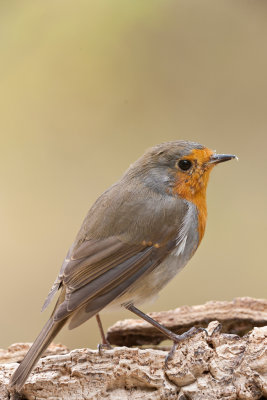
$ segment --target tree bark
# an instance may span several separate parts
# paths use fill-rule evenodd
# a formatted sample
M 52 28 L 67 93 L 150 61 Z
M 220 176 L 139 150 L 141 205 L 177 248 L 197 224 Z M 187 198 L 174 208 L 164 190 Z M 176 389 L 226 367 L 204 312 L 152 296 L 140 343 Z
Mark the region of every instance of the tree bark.
M 234 400 L 248 400 L 267 399 L 267 327 L 254 327 L 252 331 L 242 337 L 237 335 L 222 332 L 222 325 L 216 321 L 211 321 L 207 328 L 207 332 L 201 332 L 189 339 L 179 344 L 172 359 L 165 365 L 165 359 L 168 352 L 162 348 L 138 348 L 118 347 L 111 350 L 102 349 L 100 355 L 97 350 L 83 349 L 74 350 L 68 353 L 65 347 L 52 347 L 49 351 L 53 353 L 42 358 L 27 381 L 20 395 L 9 391 L 8 384 L 11 375 L 17 366 L 16 361 L 21 359 L 28 346 L 14 345 L 9 350 L 0 352 L 0 360 L 5 363 L 0 364 L 0 399 L 57 400 L 61 399 L 76 400 L 124 399 L 161 400 L 166 399 L 189 400 L 211 400 L 215 399 Z M 251 299 L 254 305 L 258 304 L 255 311 L 250 310 L 250 321 L 255 320 L 259 323 L 259 303 L 262 307 L 261 312 L 266 314 L 266 302 Z M 236 305 L 233 301 L 229 304 L 229 314 L 232 306 L 236 311 Z M 175 310 L 172 323 L 176 324 L 175 315 L 180 312 Z M 139 332 L 141 323 L 135 320 L 134 324 L 138 325 Z M 240 309 L 241 305 L 243 299 L 238 299 Z M 125 327 L 124 322 L 120 322 L 120 326 Z M 207 308 L 211 309 L 211 302 Z

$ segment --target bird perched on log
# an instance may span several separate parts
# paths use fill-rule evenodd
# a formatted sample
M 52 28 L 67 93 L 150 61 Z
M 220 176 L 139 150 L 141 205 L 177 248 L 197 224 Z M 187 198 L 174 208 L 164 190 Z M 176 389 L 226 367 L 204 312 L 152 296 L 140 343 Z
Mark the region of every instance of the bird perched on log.
M 96 201 L 88 213 L 75 240 L 64 261 L 58 276 L 44 304 L 45 309 L 59 289 L 61 291 L 52 314 L 27 354 L 11 378 L 10 387 L 20 391 L 35 364 L 56 335 L 66 323 L 73 329 L 95 315 L 100 322 L 98 314 L 103 308 L 110 306 L 124 307 L 148 321 L 176 343 L 189 337 L 193 334 L 192 330 L 182 335 L 176 335 L 158 323 L 138 309 L 139 304 L 151 299 L 186 265 L 197 249 L 204 235 L 207 215 L 206 198 L 206 190 L 210 173 L 215 165 L 233 159 L 235 155 L 219 154 L 200 144 L 186 141 L 174 141 L 160 144 L 146 151 L 144 155 L 131 165 L 119 181 L 106 190 Z

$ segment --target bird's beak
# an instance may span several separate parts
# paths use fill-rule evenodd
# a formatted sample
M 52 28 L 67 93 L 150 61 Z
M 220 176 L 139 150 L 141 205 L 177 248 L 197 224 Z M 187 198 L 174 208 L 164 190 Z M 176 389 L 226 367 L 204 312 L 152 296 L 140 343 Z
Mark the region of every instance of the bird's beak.
M 210 158 L 208 164 L 217 164 L 223 162 L 228 161 L 232 159 L 238 159 L 237 156 L 229 154 L 213 154 Z

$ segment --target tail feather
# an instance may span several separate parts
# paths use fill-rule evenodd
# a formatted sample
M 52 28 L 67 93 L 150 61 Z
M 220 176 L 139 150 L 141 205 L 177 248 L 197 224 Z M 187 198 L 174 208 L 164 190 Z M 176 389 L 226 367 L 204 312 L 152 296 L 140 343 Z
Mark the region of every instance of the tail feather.
M 10 383 L 10 387 L 20 391 L 29 375 L 34 366 L 37 362 L 45 350 L 52 341 L 59 331 L 64 325 L 66 323 L 67 319 L 55 322 L 53 320 L 52 316 L 47 322 L 31 347 L 25 357 L 16 370 L 11 378 Z

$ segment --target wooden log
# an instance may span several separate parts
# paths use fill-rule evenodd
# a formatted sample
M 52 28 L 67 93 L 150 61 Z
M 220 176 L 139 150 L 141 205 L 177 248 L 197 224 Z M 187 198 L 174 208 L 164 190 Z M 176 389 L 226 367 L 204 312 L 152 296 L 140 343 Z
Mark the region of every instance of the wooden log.
M 13 345 L 6 351 L 1 353 L 4 363 L 0 364 L 0 400 L 27 400 L 58 400 L 62 399 L 71 400 L 95 400 L 105 399 L 110 400 L 123 399 L 162 400 L 166 399 L 187 400 L 213 400 L 217 399 L 232 400 L 260 400 L 267 399 L 267 327 L 254 327 L 252 331 L 241 337 L 237 335 L 222 332 L 220 323 L 212 320 L 207 327 L 207 333 L 201 332 L 189 339 L 179 344 L 172 359 L 166 365 L 165 360 L 168 352 L 161 349 L 117 347 L 110 350 L 101 349 L 101 355 L 97 350 L 79 349 L 63 354 L 67 349 L 60 347 L 55 347 L 48 349 L 54 353 L 42 358 L 37 365 L 28 379 L 20 395 L 10 390 L 8 385 L 10 377 L 17 366 L 16 361 L 20 360 L 23 352 L 27 349 L 21 345 Z M 250 319 L 260 321 L 260 317 L 266 312 L 265 301 L 248 300 L 255 306 L 250 315 Z M 168 318 L 172 319 L 168 311 Z

